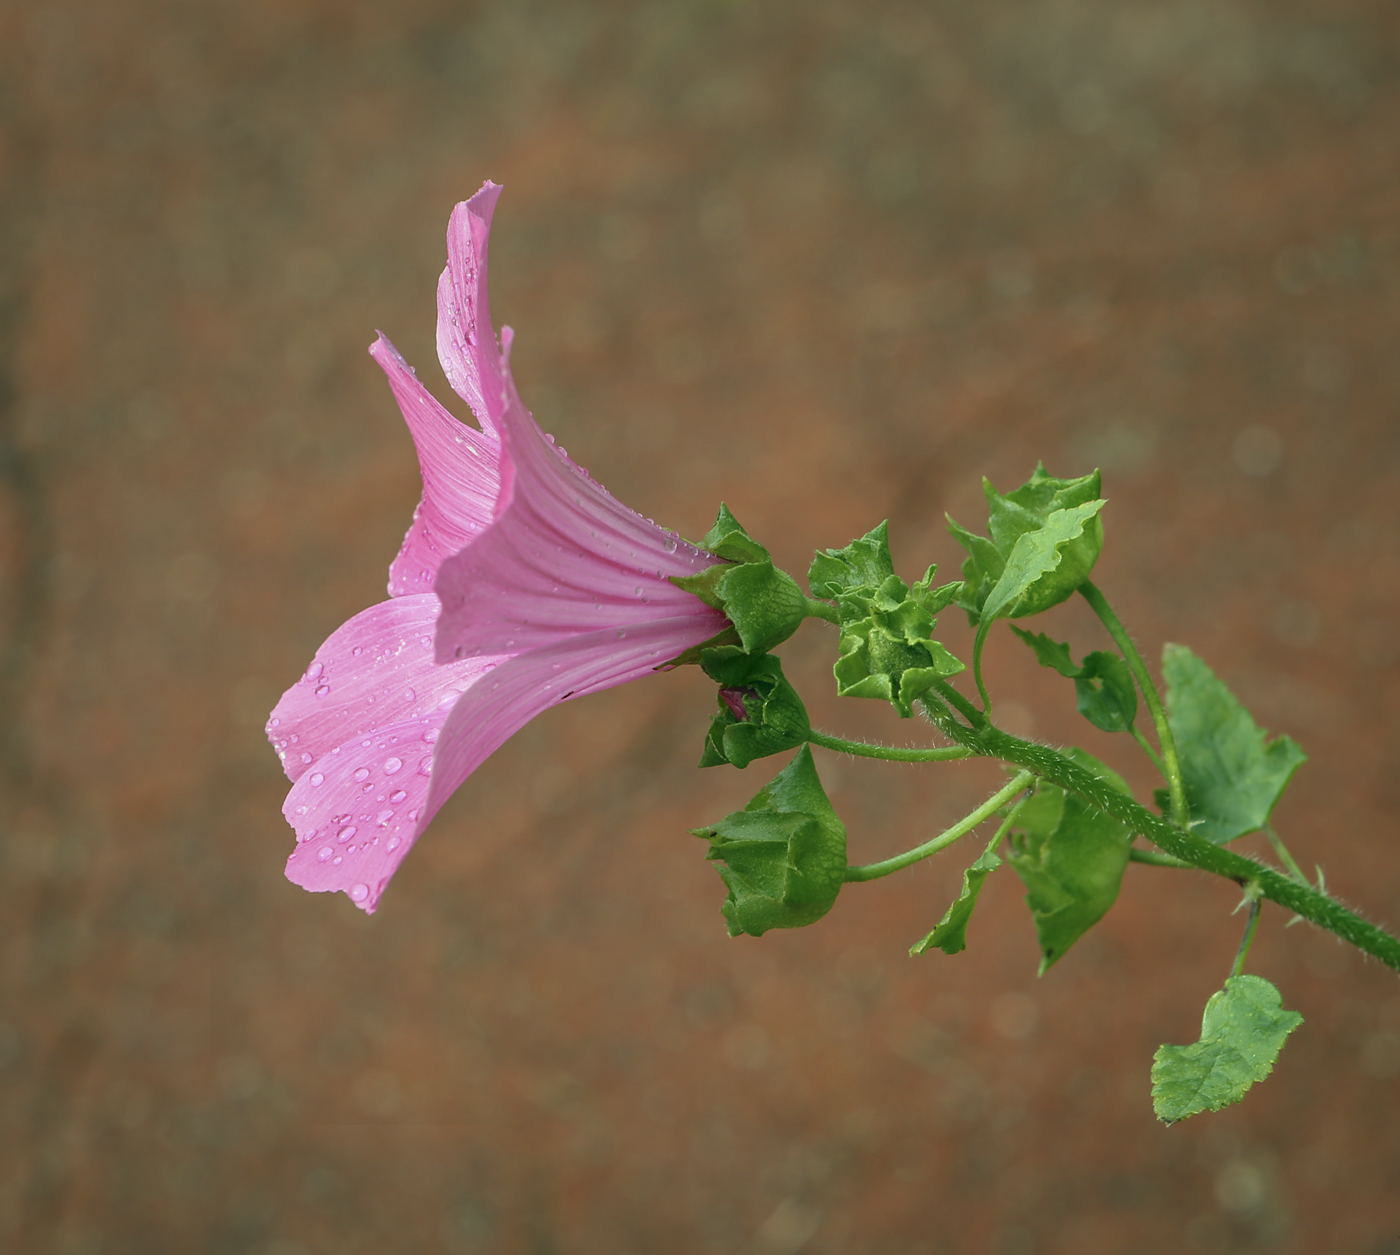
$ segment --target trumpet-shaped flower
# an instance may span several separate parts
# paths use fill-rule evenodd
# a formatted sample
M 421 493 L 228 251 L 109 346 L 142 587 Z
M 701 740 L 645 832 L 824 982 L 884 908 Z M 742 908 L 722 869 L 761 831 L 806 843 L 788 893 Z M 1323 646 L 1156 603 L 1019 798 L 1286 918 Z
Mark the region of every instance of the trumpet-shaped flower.
M 389 577 L 389 599 L 359 613 L 331 635 L 271 714 L 267 731 L 293 784 L 283 811 L 298 840 L 287 864 L 287 878 L 311 891 L 341 891 L 371 913 L 390 878 L 437 811 L 479 764 L 531 718 L 553 704 L 642 677 L 727 628 L 726 616 L 670 583 L 672 577 L 692 576 L 720 561 L 620 504 L 544 434 L 519 399 L 509 370 L 510 328 L 504 329 L 499 348 L 487 301 L 487 242 L 499 186 L 489 183 L 450 216 L 447 263 L 438 288 L 438 353 L 448 381 L 471 408 L 481 429 L 460 423 L 433 398 L 382 334 L 369 351 L 384 371 L 417 447 L 424 493 Z

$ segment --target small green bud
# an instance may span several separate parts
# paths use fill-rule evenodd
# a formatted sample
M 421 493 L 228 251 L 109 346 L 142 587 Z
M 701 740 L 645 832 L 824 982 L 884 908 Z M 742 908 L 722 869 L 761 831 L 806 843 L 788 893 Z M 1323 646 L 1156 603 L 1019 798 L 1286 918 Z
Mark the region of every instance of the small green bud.
M 699 662 L 706 673 L 721 686 L 717 699 L 718 709 L 709 729 L 700 767 L 729 763 L 742 769 L 752 761 L 805 743 L 810 733 L 810 722 L 803 702 L 783 674 L 779 658 L 766 654 L 751 655 L 734 646 L 702 650 Z
M 708 858 L 726 864 L 717 870 L 729 891 L 722 909 L 730 935 L 761 935 L 769 929 L 807 926 L 828 913 L 844 882 L 846 867 L 846 831 L 822 788 L 808 745 L 804 745 L 788 766 L 751 800 L 743 811 L 732 814 L 712 827 L 694 830 L 694 834 L 711 842 Z

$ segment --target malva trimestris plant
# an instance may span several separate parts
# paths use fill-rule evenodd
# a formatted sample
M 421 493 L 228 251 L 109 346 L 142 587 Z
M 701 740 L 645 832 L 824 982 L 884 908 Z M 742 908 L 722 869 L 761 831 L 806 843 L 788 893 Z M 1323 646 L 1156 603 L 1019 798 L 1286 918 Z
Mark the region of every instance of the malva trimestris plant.
M 487 300 L 487 244 L 499 187 L 490 183 L 452 212 L 438 297 L 437 351 L 449 383 L 473 410 L 479 429 L 449 415 L 382 334 L 369 351 L 386 374 L 418 450 L 424 493 L 389 577 L 389 596 L 334 631 L 272 713 L 267 731 L 293 784 L 283 811 L 297 835 L 286 876 L 311 891 L 340 891 L 372 913 L 394 872 L 448 797 L 496 749 L 544 708 L 679 665 L 698 664 L 719 688 L 699 765 L 741 767 L 789 749 L 798 752 L 744 809 L 699 830 L 728 890 L 722 909 L 731 936 L 809 925 L 830 911 L 844 885 L 896 873 L 994 821 L 992 835 L 964 873 L 962 892 L 912 954 L 961 952 L 983 883 L 1006 862 L 1024 883 L 1045 971 L 1113 907 L 1128 862 L 1204 870 L 1237 882 L 1248 910 L 1242 940 L 1223 986 L 1207 1003 L 1199 1042 L 1159 1048 L 1151 1071 L 1154 1110 L 1167 1123 L 1230 1104 L 1270 1072 L 1287 1036 L 1303 1021 L 1267 980 L 1243 972 L 1263 901 L 1272 901 L 1400 970 L 1400 942 L 1309 882 L 1269 823 L 1274 807 L 1305 755 L 1289 737 L 1269 738 L 1206 664 L 1183 645 L 1164 648 L 1165 695 L 1091 575 L 1104 541 L 1099 472 L 1065 480 L 1037 471 L 1006 496 L 986 483 L 987 535 L 948 522 L 965 553 L 960 578 L 937 585 L 933 567 L 911 585 L 895 573 L 885 523 L 841 549 L 817 552 L 802 589 L 722 505 L 714 527 L 695 545 L 621 505 L 543 433 L 518 396 L 510 370 L 511 329 L 496 335 Z M 1127 734 L 1152 761 L 1164 784 L 1146 807 L 1118 774 L 1088 753 L 1021 740 L 998 727 L 982 665 L 984 642 L 998 620 L 1027 620 L 1077 594 L 1089 604 L 1117 647 L 1077 657 L 1069 644 L 1011 624 L 1040 663 L 1073 682 L 1077 711 L 1102 731 Z M 848 865 L 845 827 L 825 794 L 809 745 L 863 757 L 925 763 L 989 756 L 1005 764 L 1008 781 L 956 825 L 914 849 L 874 864 Z M 888 701 L 899 716 L 926 715 L 945 743 L 910 749 L 854 741 L 814 729 L 774 650 L 809 617 L 837 626 L 837 693 Z M 955 607 L 976 627 L 969 667 L 934 638 L 937 616 Z M 1228 849 L 1239 836 L 1265 832 L 1283 870 Z M 974 697 L 952 681 L 970 677 Z

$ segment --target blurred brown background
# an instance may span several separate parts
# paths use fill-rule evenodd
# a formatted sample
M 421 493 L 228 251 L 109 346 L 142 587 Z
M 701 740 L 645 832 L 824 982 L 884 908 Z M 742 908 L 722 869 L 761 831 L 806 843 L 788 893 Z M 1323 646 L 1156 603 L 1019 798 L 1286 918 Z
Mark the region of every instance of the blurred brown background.
M 1110 540 L 1097 577 L 1150 655 L 1174 639 L 1201 651 L 1272 730 L 1292 733 L 1312 755 L 1277 818 L 1301 861 L 1372 918 L 1400 924 L 1400 304 L 1400 9 L 1381 0 L 1002 0 L 983 4 L 776 0 L 557 0 L 490 4 L 326 0 L 23 0 L 0 8 L 0 399 L 4 1001 L 0 1011 L 0 1249 L 31 1255 L 427 1255 L 1020 1255 L 1275 1251 L 1371 1255 L 1400 1251 L 1400 989 L 1393 975 L 1269 909 L 1251 962 L 1306 1016 L 1272 1079 L 1232 1110 L 1165 1130 L 1150 1115 L 1147 1069 L 1158 1043 L 1192 1041 L 1239 938 L 1231 885 L 1133 866 L 1116 912 L 1043 980 L 1016 878 L 992 877 L 963 956 L 906 957 L 960 884 L 964 850 L 847 895 L 811 930 L 729 941 L 717 912 L 723 889 L 688 830 L 740 806 L 773 769 L 694 771 L 713 691 L 691 670 L 567 705 L 528 727 L 463 788 L 404 867 L 375 918 L 285 883 L 284 780 L 260 730 L 267 711 L 333 627 L 377 598 L 419 491 L 411 444 L 366 346 L 380 326 L 447 398 L 433 355 L 434 290 L 448 210 L 489 176 L 506 184 L 492 246 L 495 312 L 517 328 L 516 377 L 539 418 L 624 501 L 696 537 L 722 497 L 791 570 L 888 516 L 902 572 L 958 561 L 941 514 L 981 526 L 980 474 L 1010 489 L 1042 458 L 1060 475 L 1104 468 Z M 859 862 L 919 841 L 984 796 L 997 777 L 987 765 L 863 766 L 820 756 Z M 991 656 L 1002 713 L 1022 731 L 1133 760 L 1073 714 L 1070 688 L 1000 632 Z M 832 636 L 810 623 L 784 651 L 823 726 L 853 735 L 921 737 L 884 709 L 829 697 Z M 1094 648 L 1104 639 L 1075 603 L 1044 623 Z

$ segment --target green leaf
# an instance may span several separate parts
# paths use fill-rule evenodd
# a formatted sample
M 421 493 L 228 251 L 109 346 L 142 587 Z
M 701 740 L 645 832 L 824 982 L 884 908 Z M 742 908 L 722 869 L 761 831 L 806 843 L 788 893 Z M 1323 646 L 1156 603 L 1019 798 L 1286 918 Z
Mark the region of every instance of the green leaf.
M 1087 525 L 1093 523 L 1106 501 L 1096 500 L 1052 513 L 1038 529 L 1021 533 L 1008 555 L 1001 576 L 989 593 L 981 611 L 981 621 L 984 627 L 999 617 L 1022 617 L 1040 612 L 1068 597 L 1089 574 L 1076 563 L 1063 574 L 1059 569 L 1070 552 L 1071 544 L 1081 539 Z
M 768 654 L 751 655 L 734 646 L 702 650 L 699 662 L 708 676 L 720 685 L 716 713 L 711 724 L 699 766 L 705 767 L 728 763 L 743 769 L 752 761 L 805 743 L 810 733 L 810 722 L 803 702 L 783 674 L 780 659 Z
M 1012 624 L 1010 629 L 1034 651 L 1040 665 L 1053 669 L 1066 678 L 1077 679 L 1082 673 L 1082 668 L 1073 662 L 1068 643 L 1056 642 L 1044 633 L 1033 634 Z
M 1124 660 L 1116 653 L 1095 651 L 1086 656 L 1080 676 L 1075 678 L 1077 710 L 1094 725 L 1108 733 L 1131 730 L 1137 713 L 1137 690 L 1130 669 Z
M 1124 825 L 1056 786 L 1042 785 L 1034 796 L 1019 807 L 1007 857 L 1025 886 L 1042 956 L 1041 975 L 1055 963 L 1082 934 L 1099 921 L 1117 899 L 1133 836 Z M 1074 749 L 1067 753 L 1078 764 L 1126 795 L 1131 793 L 1123 779 L 1085 751 Z
M 959 897 L 951 904 L 940 922 L 928 936 L 911 948 L 910 955 L 920 955 L 936 947 L 951 956 L 966 949 L 966 931 L 983 885 L 988 875 L 1002 865 L 1002 859 L 994 852 L 1001 836 L 997 833 L 982 854 L 963 874 L 963 885 Z
M 988 503 L 990 540 L 973 535 L 949 519 L 950 531 L 970 554 L 963 567 L 964 587 L 958 599 L 974 623 L 989 616 L 985 606 L 1004 577 L 1020 539 L 1046 528 L 1055 514 L 1092 505 L 1100 496 L 1099 472 L 1068 481 L 1051 477 L 1039 465 L 1031 480 L 1005 497 L 984 479 L 984 490 Z M 990 616 L 1018 618 L 1036 614 L 1066 599 L 1089 575 L 1103 545 L 1103 529 L 1095 508 L 1087 513 L 1082 531 L 1064 541 L 1055 563 L 1012 597 L 1008 609 Z
M 894 571 L 888 543 L 888 522 L 883 522 L 872 531 L 839 550 L 818 551 L 809 569 L 808 578 L 812 597 L 836 601 L 850 593 L 865 590 L 872 594 Z
M 868 618 L 842 624 L 839 659 L 833 668 L 839 695 L 875 698 L 891 701 L 903 718 L 911 716 L 913 702 L 940 680 L 964 670 L 964 665 L 931 637 L 935 619 L 913 596 L 902 580 L 892 574 L 867 602 Z
M 1251 1086 L 1269 1075 L 1288 1035 L 1304 1021 L 1299 1012 L 1282 1010 L 1280 993 L 1272 983 L 1255 975 L 1232 976 L 1205 1004 L 1200 1041 L 1187 1046 L 1161 1045 L 1155 1055 L 1151 1074 L 1154 1111 L 1158 1118 L 1169 1124 L 1204 1111 L 1215 1111 L 1239 1101 Z
M 807 600 L 793 577 L 774 567 L 766 549 L 750 538 L 725 505 L 721 505 L 716 522 L 700 543 L 702 547 L 727 560 L 690 577 L 670 577 L 673 584 L 727 615 L 745 652 L 753 654 L 764 653 L 789 638 L 808 614 Z
M 808 746 L 804 744 L 788 766 L 752 799 L 743 811 L 734 813 L 712 827 L 694 830 L 694 835 L 710 840 L 709 858 L 727 864 L 717 870 L 730 892 L 722 908 L 731 937 L 743 934 L 758 936 L 770 929 L 807 926 L 823 916 L 834 903 L 843 884 L 846 866 L 846 830 L 824 793 Z
M 1287 784 L 1307 755 L 1286 735 L 1269 740 L 1242 705 L 1202 660 L 1184 646 L 1167 644 L 1164 649 L 1163 671 L 1167 684 L 1168 719 L 1176 742 L 1194 832 L 1219 845 L 1263 827 Z

